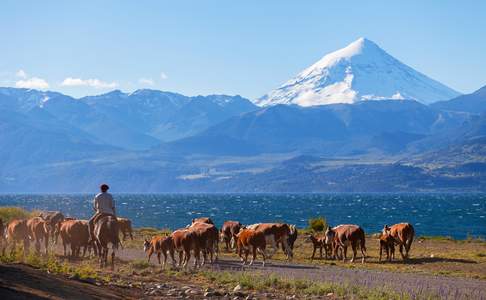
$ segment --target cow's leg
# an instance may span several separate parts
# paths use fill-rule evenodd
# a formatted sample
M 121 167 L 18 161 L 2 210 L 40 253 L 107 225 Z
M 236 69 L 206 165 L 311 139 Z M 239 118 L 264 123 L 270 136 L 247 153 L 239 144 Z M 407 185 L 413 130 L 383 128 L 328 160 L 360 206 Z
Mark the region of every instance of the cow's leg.
M 163 268 L 165 269 L 165 267 L 167 262 L 167 258 L 168 254 L 167 256 L 167 251 L 164 250 L 163 252 L 164 258 Z
M 254 246 L 252 246 L 252 258 L 249 265 L 251 266 L 256 258 L 256 247 Z
M 181 267 L 183 262 L 183 251 L 178 251 L 179 253 L 179 260 L 178 267 Z
M 24 246 L 24 255 L 28 255 L 30 251 L 30 242 L 28 236 L 26 239 L 25 237 L 23 242 Z M 39 246 L 40 248 L 40 243 Z
M 170 252 L 169 253 L 171 257 L 172 261 L 172 266 L 175 267 L 176 265 L 176 261 L 174 257 L 174 250 L 172 249 L 168 251 Z
M 45 254 L 47 257 L 48 253 L 48 250 L 49 236 L 47 233 L 44 237 Z
M 357 246 L 356 242 L 352 242 L 351 247 L 352 247 L 353 255 L 351 261 L 352 262 L 354 262 L 356 258 L 357 254 Z
M 405 256 L 403 252 L 403 247 L 404 249 L 403 244 L 400 243 L 399 248 L 400 253 L 403 261 L 404 260 L 405 260 L 406 257 Z
M 153 253 L 154 252 L 152 247 L 150 247 L 149 250 L 148 254 L 148 258 L 147 262 L 150 263 L 150 260 Z
M 111 262 L 111 268 L 112 272 L 114 270 L 115 258 L 115 248 L 116 247 L 112 246 Z
M 265 267 L 265 259 L 266 261 L 265 249 L 261 249 L 259 248 L 260 251 L 259 251 L 262 255 L 263 258 L 262 267 Z

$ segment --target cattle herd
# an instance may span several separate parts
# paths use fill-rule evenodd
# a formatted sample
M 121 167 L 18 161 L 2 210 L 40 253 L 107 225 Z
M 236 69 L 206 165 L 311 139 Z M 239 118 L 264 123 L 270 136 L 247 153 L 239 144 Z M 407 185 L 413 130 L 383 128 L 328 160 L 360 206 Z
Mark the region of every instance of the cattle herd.
M 248 257 L 251 252 L 251 266 L 259 253 L 262 258 L 262 265 L 265 266 L 266 259 L 271 257 L 281 248 L 287 260 L 291 260 L 293 256 L 294 244 L 299 233 L 295 225 L 280 223 L 260 223 L 246 226 L 237 221 L 226 221 L 219 231 L 210 218 L 197 218 L 184 228 L 178 229 L 169 234 L 155 236 L 144 240 L 143 250 L 147 253 L 149 263 L 152 255 L 156 253 L 159 264 L 162 264 L 161 258 L 162 254 L 164 268 L 170 256 L 172 265 L 186 268 L 192 256 L 195 269 L 209 262 L 214 263 L 218 258 L 220 241 L 227 252 L 235 250 L 244 265 L 248 263 Z M 131 221 L 125 218 L 106 217 L 95 224 L 94 239 L 90 241 L 87 220 L 79 220 L 63 216 L 61 212 L 44 212 L 33 218 L 13 220 L 4 225 L 0 218 L 0 248 L 3 254 L 9 243 L 13 254 L 17 243 L 22 242 L 24 246 L 24 255 L 29 252 L 31 242 L 34 242 L 36 252 L 40 252 L 42 243 L 47 254 L 50 239 L 57 245 L 60 236 L 65 256 L 76 257 L 94 254 L 99 257 L 101 268 L 108 264 L 108 248 L 111 244 L 111 267 L 114 268 L 115 252 L 122 244 L 119 237 L 121 233 L 124 241 L 128 236 L 133 240 Z M 312 242 L 313 248 L 311 259 L 315 258 L 316 252 L 319 248 L 320 258 L 325 252 L 325 259 L 338 259 L 347 260 L 347 250 L 350 246 L 353 252 L 351 263 L 355 260 L 359 249 L 362 257 L 361 261 L 365 263 L 366 253 L 366 238 L 364 230 L 360 226 L 347 224 L 329 228 L 321 235 L 306 234 L 305 241 Z M 391 226 L 385 225 L 379 239 L 380 252 L 379 257 L 380 262 L 384 251 L 388 261 L 394 260 L 395 246 L 398 245 L 403 260 L 408 257 L 415 233 L 412 225 L 408 223 L 402 223 Z M 177 253 L 178 263 L 175 256 Z

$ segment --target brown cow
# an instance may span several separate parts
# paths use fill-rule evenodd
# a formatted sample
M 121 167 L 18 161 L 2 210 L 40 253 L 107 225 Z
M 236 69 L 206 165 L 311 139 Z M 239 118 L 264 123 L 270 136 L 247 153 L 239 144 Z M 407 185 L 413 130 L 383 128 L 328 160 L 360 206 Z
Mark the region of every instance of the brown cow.
M 221 229 L 220 234 L 220 241 L 225 243 L 226 249 L 227 252 L 231 249 L 235 248 L 235 244 L 236 236 L 242 227 L 241 223 L 237 221 L 225 221 Z
M 266 254 L 265 256 L 266 242 L 266 237 L 264 231 L 262 231 L 251 229 L 242 229 L 237 235 L 237 251 L 240 258 L 244 266 L 247 262 L 248 256 L 251 250 L 252 254 L 252 258 L 249 265 L 251 266 L 256 258 L 256 253 L 257 251 L 262 254 L 263 260 L 262 266 L 265 267 Z M 245 257 L 242 256 L 244 250 L 245 254 Z
M 198 259 L 199 257 L 199 249 L 196 234 L 194 231 L 185 228 L 181 229 L 175 231 L 170 235 L 173 241 L 174 245 L 174 250 L 179 253 L 179 261 L 178 265 L 185 268 L 190 260 L 191 250 L 195 251 L 194 252 L 195 262 L 195 267 L 197 267 L 199 263 Z M 172 257 L 173 261 L 175 259 Z
M 27 226 L 27 220 L 13 220 L 8 223 L 6 231 L 6 238 L 8 243 L 12 243 L 11 254 L 15 253 L 16 243 L 22 241 L 24 245 L 24 255 L 28 254 L 30 245 L 29 236 L 29 230 Z
M 175 266 L 174 251 L 174 245 L 173 240 L 171 236 L 155 236 L 149 241 L 144 239 L 144 252 L 148 252 L 148 262 L 150 262 L 150 259 L 153 253 L 157 253 L 158 263 L 161 264 L 161 254 L 165 255 L 164 256 L 164 262 L 163 267 L 165 267 L 167 260 L 168 251 L 172 259 L 173 266 Z
M 199 217 L 201 218 L 196 218 L 192 220 L 192 224 L 197 223 L 205 223 L 214 225 L 214 223 L 211 218 L 207 217 Z
M 60 224 L 65 218 L 63 214 L 59 211 L 47 211 L 39 213 L 39 217 L 40 217 L 46 221 L 48 221 L 51 227 L 50 230 L 52 238 L 55 239 L 55 243 L 57 244 L 57 238 L 55 238 L 55 233 L 57 229 L 57 228 Z
M 94 229 L 94 234 L 95 240 L 100 258 L 100 267 L 102 268 L 108 265 L 108 254 L 109 250 L 108 247 L 111 243 L 112 252 L 111 253 L 111 269 L 114 270 L 115 256 L 115 252 L 120 244 L 118 222 L 116 218 L 112 216 L 101 217 L 95 224 Z
M 83 257 L 85 253 L 88 246 L 89 235 L 86 221 L 80 220 L 68 220 L 66 221 L 62 221 L 59 225 L 56 234 L 56 239 L 60 234 L 63 247 L 63 253 L 65 257 L 67 255 L 66 248 L 70 244 L 71 251 L 70 256 L 75 257 L 79 257 L 81 247 L 84 247 Z
M 119 229 L 123 236 L 123 240 L 125 241 L 127 236 L 129 235 L 131 239 L 132 240 L 133 240 L 132 229 L 132 225 L 131 220 L 130 220 L 126 218 L 117 217 L 119 228 Z
M 45 250 L 45 254 L 48 255 L 48 245 L 50 234 L 50 223 L 44 220 L 40 217 L 33 217 L 35 218 L 28 219 L 26 223 L 29 231 L 29 235 L 31 240 L 35 241 L 35 248 L 37 253 L 41 252 L 40 251 L 41 245 L 42 240 L 44 242 Z
M 287 257 L 287 260 L 291 260 L 293 255 L 292 250 L 288 244 L 288 238 L 291 232 L 289 225 L 282 223 L 260 223 L 258 224 L 254 224 L 247 227 L 247 229 L 253 229 L 257 231 L 261 231 L 265 233 L 266 245 L 272 246 L 274 252 L 267 256 L 270 257 L 278 250 L 277 243 L 282 243 L 282 248 Z
M 383 229 L 383 233 L 388 232 L 394 239 L 395 243 L 399 245 L 399 250 L 403 260 L 407 259 L 409 257 L 409 253 L 414 237 L 415 233 L 414 228 L 410 223 L 400 223 L 392 226 L 385 225 Z M 405 249 L 405 254 L 403 253 L 403 249 Z
M 379 262 L 381 262 L 382 258 L 382 254 L 383 250 L 385 250 L 386 256 L 388 261 L 391 262 L 394 257 L 395 247 L 394 242 L 394 238 L 390 235 L 388 231 L 386 231 L 380 235 L 379 243 L 380 247 L 379 258 Z
M 364 231 L 360 226 L 356 225 L 340 225 L 333 228 L 327 228 L 326 233 L 326 243 L 333 241 L 334 258 L 338 256 L 338 251 L 340 248 L 343 252 L 343 263 L 347 258 L 347 247 L 351 245 L 353 252 L 353 256 L 350 262 L 354 262 L 357 252 L 357 247 L 359 243 L 362 256 L 362 263 L 364 263 L 366 255 L 365 239 L 365 235 Z
M 216 227 L 212 224 L 206 223 L 195 222 L 187 229 L 194 231 L 196 235 L 196 238 L 198 243 L 198 247 L 203 253 L 203 260 L 202 265 L 204 265 L 207 260 L 207 254 L 210 253 L 210 262 L 212 263 L 218 259 L 218 231 Z M 196 258 L 199 260 L 199 257 Z

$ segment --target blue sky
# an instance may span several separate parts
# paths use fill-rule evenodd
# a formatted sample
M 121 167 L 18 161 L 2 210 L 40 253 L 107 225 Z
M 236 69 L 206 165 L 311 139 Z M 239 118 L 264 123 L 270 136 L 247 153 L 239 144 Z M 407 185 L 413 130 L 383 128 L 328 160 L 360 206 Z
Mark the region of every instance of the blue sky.
M 486 1 L 225 1 L 77 1 L 26 1 L 15 0 L 0 2 L 0 86 L 34 86 L 63 92 L 75 96 L 103 93 L 116 88 L 129 92 L 139 88 L 151 88 L 178 92 L 189 95 L 220 93 L 237 94 L 254 99 L 278 86 L 329 52 L 339 49 L 362 36 L 371 39 L 396 58 L 435 79 L 461 92 L 471 92 L 486 84 Z

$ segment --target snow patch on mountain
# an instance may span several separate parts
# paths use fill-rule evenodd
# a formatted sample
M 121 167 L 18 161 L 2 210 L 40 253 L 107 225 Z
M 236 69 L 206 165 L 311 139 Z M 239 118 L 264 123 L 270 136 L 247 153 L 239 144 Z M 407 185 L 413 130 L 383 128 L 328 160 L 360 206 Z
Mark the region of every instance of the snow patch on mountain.
M 415 100 L 426 104 L 455 97 L 459 93 L 402 63 L 384 51 L 376 43 L 364 38 L 360 38 L 346 47 L 326 55 L 321 59 L 275 90 L 259 99 L 256 104 L 262 106 L 281 104 L 295 104 L 303 106 L 308 106 L 338 103 L 352 103 L 365 100 L 404 99 Z

